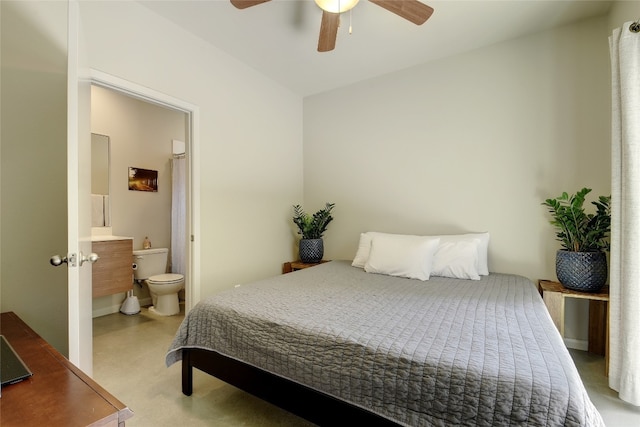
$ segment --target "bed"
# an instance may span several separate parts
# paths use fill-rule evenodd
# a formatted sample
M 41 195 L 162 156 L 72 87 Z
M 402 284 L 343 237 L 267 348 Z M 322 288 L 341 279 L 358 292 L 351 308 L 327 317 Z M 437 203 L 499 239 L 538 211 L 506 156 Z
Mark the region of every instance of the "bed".
M 587 394 L 576 368 L 533 283 L 522 276 L 491 273 L 475 281 L 433 276 L 427 281 L 370 273 L 352 266 L 349 261 L 333 261 L 310 268 L 240 286 L 200 302 L 188 313 L 166 355 L 167 367 L 182 359 L 183 393 L 191 395 L 192 368 L 199 369 L 321 425 L 405 425 L 409 426 L 494 425 L 605 426 Z

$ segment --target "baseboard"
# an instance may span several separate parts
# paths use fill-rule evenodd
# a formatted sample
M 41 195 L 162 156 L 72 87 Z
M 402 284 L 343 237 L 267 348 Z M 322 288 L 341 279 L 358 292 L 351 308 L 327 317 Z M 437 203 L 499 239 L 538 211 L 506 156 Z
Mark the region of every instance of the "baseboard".
M 118 313 L 122 304 L 113 305 L 94 310 L 92 312 L 92 318 L 100 317 L 111 314 Z M 147 306 L 152 304 L 151 297 L 143 298 L 138 300 L 141 306 Z
M 587 351 L 588 349 L 588 341 L 586 340 L 581 340 L 568 338 L 564 338 L 564 342 L 567 348 L 576 349 L 576 350 Z

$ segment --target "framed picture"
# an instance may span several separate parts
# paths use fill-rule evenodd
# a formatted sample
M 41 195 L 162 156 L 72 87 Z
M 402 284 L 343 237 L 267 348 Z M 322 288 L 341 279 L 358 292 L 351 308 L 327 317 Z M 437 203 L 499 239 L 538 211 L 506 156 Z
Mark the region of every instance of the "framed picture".
M 157 192 L 158 190 L 157 186 L 158 174 L 157 170 L 151 170 L 133 167 L 129 167 L 128 185 L 129 190 L 136 191 Z

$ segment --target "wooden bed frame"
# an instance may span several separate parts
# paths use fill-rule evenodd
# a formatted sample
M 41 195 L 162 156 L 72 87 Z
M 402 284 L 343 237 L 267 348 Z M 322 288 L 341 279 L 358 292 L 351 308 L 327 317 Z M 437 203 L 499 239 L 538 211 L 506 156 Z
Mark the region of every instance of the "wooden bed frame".
M 369 411 L 308 387 L 212 351 L 195 348 L 182 348 L 182 393 L 190 397 L 193 390 L 193 367 L 220 379 L 240 389 L 301 417 L 318 425 L 356 425 L 379 426 L 398 426 L 398 424 Z

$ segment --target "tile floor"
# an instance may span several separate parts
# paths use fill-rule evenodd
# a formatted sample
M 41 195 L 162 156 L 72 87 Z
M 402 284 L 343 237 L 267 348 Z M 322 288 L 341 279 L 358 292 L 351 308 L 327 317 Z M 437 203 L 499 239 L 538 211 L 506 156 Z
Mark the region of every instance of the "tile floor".
M 150 427 L 183 425 L 196 427 L 213 425 L 222 427 L 259 426 L 304 427 L 312 424 L 199 371 L 194 369 L 194 393 L 190 398 L 181 394 L 181 379 L 180 364 L 175 364 L 168 368 L 164 365 L 164 356 L 184 316 L 160 317 L 143 308 L 141 314 L 129 316 L 118 313 L 93 319 L 94 341 L 94 379 L 105 388 L 134 411 L 135 416 L 126 422 L 127 427 Z M 608 388 L 604 370 L 604 358 L 580 351 L 570 350 L 580 372 L 590 397 L 602 415 L 608 427 L 640 427 L 640 409 L 622 402 L 614 391 Z

